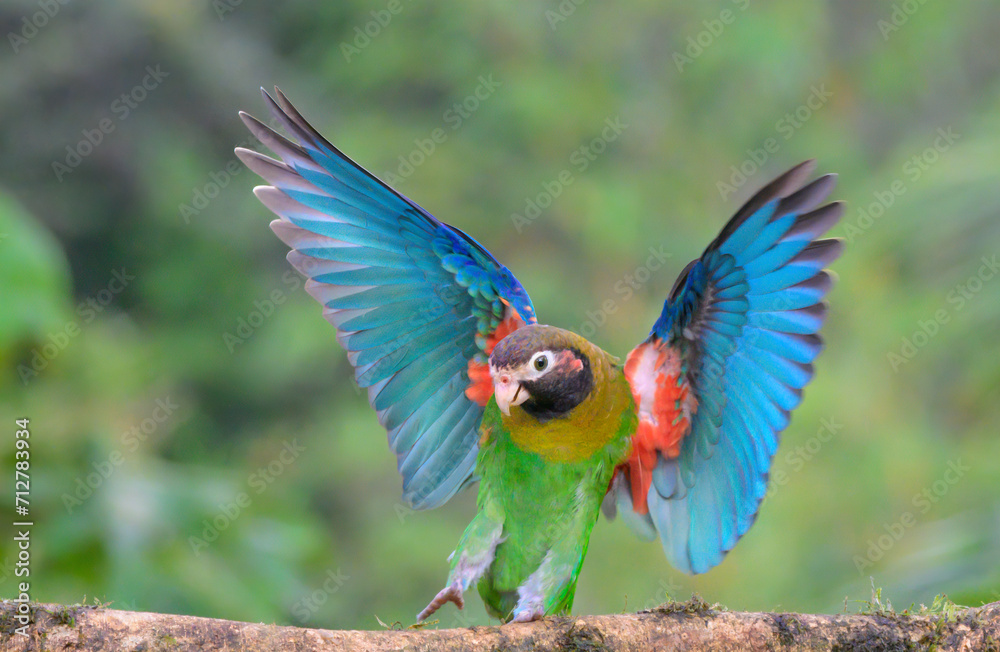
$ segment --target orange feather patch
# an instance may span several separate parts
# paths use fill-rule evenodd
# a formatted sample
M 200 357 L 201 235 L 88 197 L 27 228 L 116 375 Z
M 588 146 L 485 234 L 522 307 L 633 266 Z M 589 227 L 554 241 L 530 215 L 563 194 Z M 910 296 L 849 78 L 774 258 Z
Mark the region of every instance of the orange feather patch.
M 647 496 L 652 480 L 652 474 L 657 462 L 657 453 L 668 459 L 679 456 L 681 443 L 689 431 L 691 418 L 697 409 L 697 401 L 684 377 L 679 353 L 660 339 L 637 346 L 628 356 L 624 371 L 631 388 L 639 415 L 637 430 L 632 438 L 632 452 L 624 466 L 631 485 L 633 509 L 638 514 L 648 514 Z
M 465 391 L 465 396 L 481 406 L 485 406 L 493 394 L 494 387 L 487 363 L 478 362 L 470 358 L 468 365 L 469 386 Z M 508 305 L 505 318 L 486 339 L 485 354 L 489 356 L 497 344 L 509 334 L 526 324 L 517 312 Z

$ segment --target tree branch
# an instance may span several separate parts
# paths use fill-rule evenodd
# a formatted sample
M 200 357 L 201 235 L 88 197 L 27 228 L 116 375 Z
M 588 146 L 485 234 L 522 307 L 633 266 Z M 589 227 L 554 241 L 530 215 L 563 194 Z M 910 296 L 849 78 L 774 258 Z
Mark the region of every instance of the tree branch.
M 668 603 L 656 609 L 635 614 L 549 618 L 530 624 L 438 630 L 335 631 L 249 623 L 177 615 L 121 611 L 96 607 L 30 604 L 31 623 L 19 634 L 18 603 L 6 599 L 0 606 L 0 649 L 18 652 L 43 649 L 54 651 L 186 650 L 233 651 L 293 650 L 305 652 L 374 651 L 569 650 L 633 651 L 666 650 L 892 650 L 915 649 L 1000 651 L 1000 602 L 946 613 L 911 615 L 882 612 L 860 615 L 822 615 L 724 612 L 714 610 L 698 598 L 682 603 Z

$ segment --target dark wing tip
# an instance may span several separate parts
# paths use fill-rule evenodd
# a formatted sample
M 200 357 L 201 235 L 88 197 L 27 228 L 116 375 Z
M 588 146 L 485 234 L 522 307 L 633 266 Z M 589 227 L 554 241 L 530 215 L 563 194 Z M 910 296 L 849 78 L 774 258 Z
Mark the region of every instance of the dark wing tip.
M 828 196 L 835 186 L 837 177 L 834 173 L 821 176 L 782 198 L 771 220 L 775 221 L 789 214 L 801 214 L 814 209 Z
M 798 178 L 801 176 L 806 178 L 813 173 L 817 165 L 817 159 L 813 158 L 805 160 L 789 169 L 782 177 L 791 177 Z
M 708 247 L 707 251 L 718 247 L 748 219 L 760 209 L 772 201 L 777 200 L 794 204 L 807 205 L 811 202 L 821 201 L 825 194 L 820 196 L 820 192 L 832 188 L 832 179 L 826 180 L 822 177 L 813 183 L 806 185 L 808 179 L 816 168 L 816 159 L 809 159 L 794 166 L 763 187 L 742 205 Z
M 757 193 L 754 198 L 767 198 L 766 202 L 777 197 L 783 197 L 800 188 L 813 173 L 817 164 L 816 159 L 809 159 L 794 166 L 768 184 Z

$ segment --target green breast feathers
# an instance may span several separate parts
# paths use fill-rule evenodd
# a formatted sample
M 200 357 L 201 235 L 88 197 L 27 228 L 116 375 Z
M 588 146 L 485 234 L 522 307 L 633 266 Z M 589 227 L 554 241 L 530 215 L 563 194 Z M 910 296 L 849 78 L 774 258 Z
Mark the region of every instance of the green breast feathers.
M 448 585 L 418 617 L 424 619 L 448 600 L 461 604 L 461 594 L 475 583 L 491 615 L 513 621 L 531 620 L 545 614 L 568 613 L 589 538 L 616 467 L 626 461 L 637 419 L 630 388 L 616 359 L 577 335 L 552 327 L 530 325 L 515 332 L 500 343 L 491 356 L 490 367 L 497 389 L 483 416 L 477 470 L 480 480 L 477 515 L 465 532 L 454 555 Z

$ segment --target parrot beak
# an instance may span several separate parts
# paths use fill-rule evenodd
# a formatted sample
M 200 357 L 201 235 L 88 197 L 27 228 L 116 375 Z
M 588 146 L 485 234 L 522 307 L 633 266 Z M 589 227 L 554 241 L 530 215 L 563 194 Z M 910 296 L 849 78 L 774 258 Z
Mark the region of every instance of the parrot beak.
M 510 407 L 519 405 L 529 398 L 529 393 L 508 373 L 503 373 L 495 375 L 494 386 L 494 395 L 497 403 L 502 413 L 508 417 L 510 414 Z

